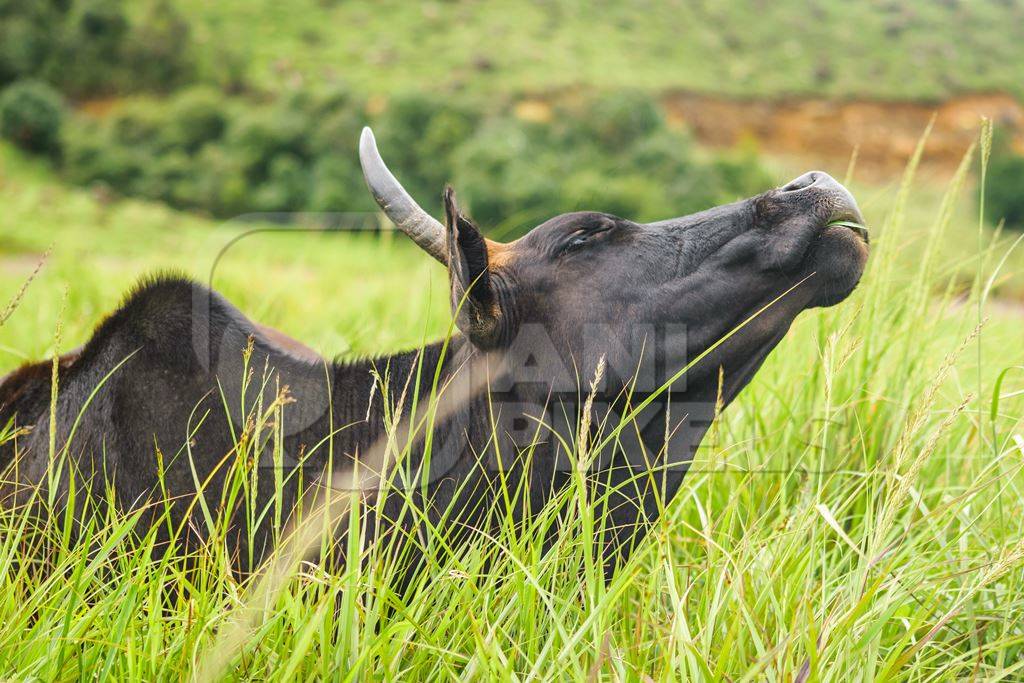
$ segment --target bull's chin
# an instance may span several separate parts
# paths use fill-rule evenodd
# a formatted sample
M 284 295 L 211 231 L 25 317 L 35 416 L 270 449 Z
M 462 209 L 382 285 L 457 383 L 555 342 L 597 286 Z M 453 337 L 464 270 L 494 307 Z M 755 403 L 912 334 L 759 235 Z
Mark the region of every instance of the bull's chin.
M 817 280 L 817 293 L 809 307 L 828 307 L 841 302 L 851 294 L 859 282 L 864 271 L 868 255 L 868 245 L 861 235 L 846 227 L 836 225 L 826 228 L 816 240 L 808 257 L 808 272 L 814 272 L 813 280 Z

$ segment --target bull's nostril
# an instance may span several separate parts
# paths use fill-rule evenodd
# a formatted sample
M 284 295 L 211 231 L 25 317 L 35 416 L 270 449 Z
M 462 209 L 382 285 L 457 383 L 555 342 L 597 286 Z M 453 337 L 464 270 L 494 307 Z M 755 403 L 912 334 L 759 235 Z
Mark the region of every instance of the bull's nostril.
M 811 186 L 818 180 L 818 174 L 813 171 L 812 172 L 808 172 L 792 181 L 781 188 L 781 192 L 791 192 L 801 190 Z

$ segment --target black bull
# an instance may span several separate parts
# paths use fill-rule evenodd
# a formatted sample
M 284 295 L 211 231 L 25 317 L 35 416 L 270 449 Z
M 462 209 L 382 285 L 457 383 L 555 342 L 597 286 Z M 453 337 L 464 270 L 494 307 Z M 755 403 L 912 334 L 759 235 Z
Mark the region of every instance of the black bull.
M 256 477 L 255 506 L 271 510 L 258 529 L 243 533 L 244 511 L 230 510 L 230 553 L 238 570 L 247 571 L 271 549 L 269 520 L 286 518 L 328 468 L 349 468 L 405 420 L 413 437 L 400 465 L 416 482 L 401 489 L 394 477 L 368 529 L 382 530 L 415 527 L 409 505 L 458 540 L 495 522 L 503 487 L 520 491 L 517 518 L 536 511 L 564 486 L 582 459 L 600 507 L 606 574 L 622 562 L 678 488 L 693 454 L 717 411 L 727 406 L 747 384 L 802 310 L 841 302 L 860 280 L 868 253 L 866 233 L 834 222 L 863 222 L 853 198 L 840 184 L 817 171 L 761 195 L 685 217 L 645 225 L 598 212 L 559 215 L 508 245 L 490 241 L 459 211 L 452 191 L 445 191 L 446 224 L 435 221 L 412 200 L 383 164 L 368 128 L 359 146 L 364 173 L 374 197 L 394 224 L 448 269 L 453 311 L 460 334 L 417 350 L 363 361 L 326 363 L 296 342 L 252 322 L 218 295 L 181 278 L 163 277 L 141 284 L 78 351 L 60 360 L 55 432 L 57 449 L 72 463 L 54 476 L 50 459 L 51 363 L 25 366 L 0 381 L 0 424 L 26 430 L 0 447 L 5 505 L 45 498 L 67 500 L 73 483 L 77 502 L 111 498 L 125 511 L 145 505 L 161 509 L 161 533 L 185 546 L 205 539 L 195 492 L 201 488 L 209 509 L 217 509 L 246 419 L 241 405 L 269 405 L 285 385 L 293 402 L 283 408 L 283 458 L 264 447 L 248 467 L 276 470 L 278 476 Z M 423 428 L 413 405 L 427 406 L 440 393 L 432 423 Z M 590 430 L 589 452 L 581 448 L 580 419 Z M 246 366 L 256 371 L 256 383 L 245 385 Z M 272 381 L 259 381 L 265 367 Z

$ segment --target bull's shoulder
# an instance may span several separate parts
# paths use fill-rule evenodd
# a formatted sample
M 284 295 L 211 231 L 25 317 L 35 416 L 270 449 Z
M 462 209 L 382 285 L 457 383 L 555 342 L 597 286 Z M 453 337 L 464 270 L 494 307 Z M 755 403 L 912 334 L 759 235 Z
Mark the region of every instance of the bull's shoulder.
M 172 273 L 161 273 L 142 280 L 127 293 L 118 307 L 108 315 L 96 328 L 85 348 L 85 355 L 117 337 L 129 342 L 147 343 L 168 341 L 168 336 L 185 332 L 196 325 L 199 314 L 213 310 L 217 318 L 223 318 L 231 307 L 227 302 L 210 290 L 184 276 Z
M 173 273 L 161 273 L 142 280 L 128 292 L 118 307 L 103 319 L 85 345 L 79 363 L 88 363 L 99 359 L 123 358 L 129 355 L 148 359 L 146 363 L 156 363 L 164 367 L 181 369 L 194 364 L 197 354 L 217 353 L 229 346 L 233 349 L 245 345 L 246 338 L 259 335 L 258 327 L 220 294 L 184 276 Z
M 206 288 L 182 276 L 174 274 L 160 274 L 141 281 L 124 297 L 121 303 L 96 326 L 85 344 L 58 358 L 58 381 L 63 388 L 67 380 L 90 370 L 116 363 L 134 352 L 150 349 L 162 357 L 171 359 L 181 352 L 184 339 L 196 324 L 195 312 L 200 301 L 209 312 L 206 318 L 246 320 L 229 304 Z M 53 359 L 47 359 L 24 364 L 0 378 L 0 417 L 9 417 L 10 413 L 37 409 L 40 401 L 48 402 L 53 371 Z
M 211 295 L 208 290 L 180 275 L 162 274 L 142 280 L 123 299 L 120 305 L 97 325 L 87 342 L 74 350 L 59 356 L 57 366 L 58 384 L 62 392 L 77 376 L 89 376 L 109 370 L 111 366 L 140 348 L 157 344 L 164 351 L 175 348 L 174 338 L 180 339 L 184 330 L 191 326 L 193 301 L 209 300 Z M 52 358 L 24 364 L 0 378 L 0 421 L 5 422 L 16 415 L 22 423 L 32 422 L 49 405 L 54 368 Z M 215 308 L 223 309 L 228 305 L 218 298 Z

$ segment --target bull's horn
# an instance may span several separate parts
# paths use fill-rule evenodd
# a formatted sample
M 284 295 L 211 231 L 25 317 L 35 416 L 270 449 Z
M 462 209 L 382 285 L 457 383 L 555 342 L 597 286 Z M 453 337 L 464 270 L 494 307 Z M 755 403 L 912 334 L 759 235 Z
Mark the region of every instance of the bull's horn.
M 359 149 L 360 161 L 365 180 L 376 202 L 395 226 L 411 237 L 415 243 L 443 264 L 447 264 L 446 234 L 444 226 L 420 207 L 405 190 L 386 166 L 379 154 L 373 133 L 369 127 L 364 127 L 361 134 Z

